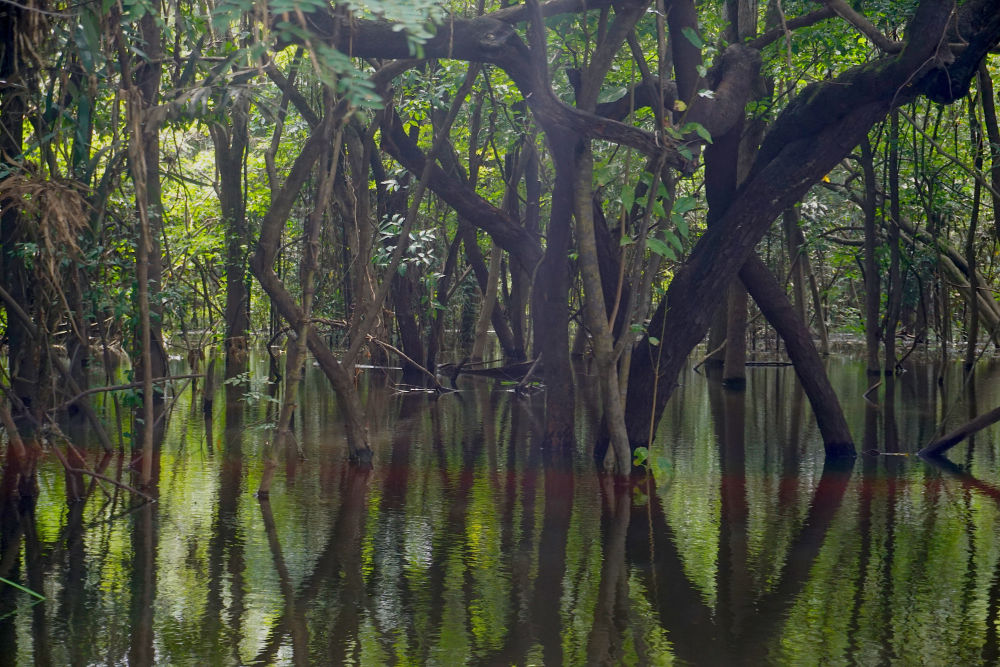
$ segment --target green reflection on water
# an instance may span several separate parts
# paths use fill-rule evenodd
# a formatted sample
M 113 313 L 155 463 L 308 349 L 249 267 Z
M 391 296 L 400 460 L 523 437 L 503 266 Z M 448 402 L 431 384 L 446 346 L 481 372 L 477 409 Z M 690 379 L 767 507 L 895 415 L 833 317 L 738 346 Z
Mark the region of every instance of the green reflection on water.
M 481 383 L 451 397 L 397 396 L 375 377 L 365 390 L 377 463 L 370 474 L 348 468 L 335 404 L 321 376 L 310 371 L 296 427 L 304 458 L 283 453 L 269 502 L 256 500 L 268 414 L 266 402 L 247 404 L 221 392 L 207 421 L 190 391 L 180 393 L 164 424 L 155 505 L 144 505 L 121 490 L 92 488 L 86 503 L 69 502 L 71 484 L 53 459 L 41 461 L 38 502 L 2 504 L 0 575 L 41 591 L 48 599 L 37 606 L 13 589 L 0 590 L 0 653 L 17 664 L 115 662 L 175 664 L 637 664 L 835 663 L 974 664 L 998 659 L 1000 484 L 997 429 L 986 430 L 951 453 L 953 464 L 930 465 L 912 456 L 863 457 L 847 469 L 827 465 L 809 407 L 788 368 L 754 368 L 745 394 L 731 394 L 690 372 L 666 411 L 654 448 L 671 464 L 663 478 L 619 488 L 597 475 L 587 458 L 589 418 L 581 420 L 579 451 L 565 460 L 541 448 L 539 405 Z M 940 420 L 949 428 L 998 403 L 996 370 L 984 365 L 969 392 L 956 369 L 945 369 L 946 382 L 937 386 L 938 367 L 916 367 L 878 391 L 878 406 L 866 406 L 864 369 L 852 362 L 831 360 L 830 370 L 860 447 L 912 454 L 933 436 Z M 128 462 L 111 460 L 106 475 Z

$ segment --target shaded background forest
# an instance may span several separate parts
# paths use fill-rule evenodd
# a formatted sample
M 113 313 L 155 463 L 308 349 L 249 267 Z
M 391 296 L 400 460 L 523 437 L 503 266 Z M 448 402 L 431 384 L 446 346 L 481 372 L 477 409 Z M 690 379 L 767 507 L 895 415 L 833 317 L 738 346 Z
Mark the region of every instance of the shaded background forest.
M 355 382 L 355 363 L 400 364 L 407 383 L 439 385 L 434 373 L 459 374 L 464 359 L 535 360 L 527 374 L 546 386 L 546 442 L 557 445 L 574 441 L 572 356 L 588 356 L 604 413 L 595 453 L 607 468 L 627 473 L 636 448 L 647 446 L 687 357 L 710 328 L 708 362 L 731 388 L 742 385 L 747 352 L 787 350 L 812 405 L 829 455 L 853 454 L 852 438 L 818 355 L 846 334 L 865 335 L 869 373 L 893 373 L 909 354 L 975 360 L 996 338 L 1000 309 L 994 296 L 1000 157 L 990 54 L 1000 36 L 1000 12 L 994 2 L 843 3 L 645 2 L 453 6 L 427 2 L 350 4 L 126 3 L 2 6 L 2 259 L 5 427 L 30 433 L 66 409 L 84 415 L 109 451 L 128 442 L 146 479 L 153 461 L 153 425 L 170 395 L 169 355 L 185 357 L 193 380 L 224 356 L 226 382 L 246 382 L 248 348 L 265 343 L 275 356 L 269 381 L 282 384 L 274 444 L 286 446 L 306 352 L 324 372 L 340 405 L 352 460 L 370 461 L 364 407 Z M 116 386 L 114 427 L 89 404 L 91 395 Z M 127 378 L 115 375 L 127 356 Z

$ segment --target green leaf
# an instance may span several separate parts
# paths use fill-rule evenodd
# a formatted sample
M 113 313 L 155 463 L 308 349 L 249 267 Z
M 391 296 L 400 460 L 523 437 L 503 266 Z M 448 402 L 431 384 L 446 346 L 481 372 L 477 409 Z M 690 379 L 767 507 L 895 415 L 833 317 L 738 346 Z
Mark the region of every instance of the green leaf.
M 676 214 L 684 214 L 694 209 L 697 204 L 696 198 L 691 196 L 684 196 L 675 200 L 672 206 L 672 212 Z
M 688 26 L 683 28 L 682 29 L 682 33 L 687 40 L 694 46 L 699 49 L 703 48 L 705 44 L 695 30 Z
M 631 189 L 626 189 L 622 191 L 621 197 L 622 203 L 626 210 L 630 210 L 634 203 L 634 191 Z
M 677 257 L 673 249 L 663 241 L 657 238 L 649 238 L 647 241 L 647 246 L 650 251 L 662 257 L 676 261 Z
M 635 243 L 635 240 L 631 237 L 626 235 L 621 238 L 619 242 L 620 247 L 624 247 Z
M 623 85 L 615 88 L 605 90 L 601 92 L 598 98 L 598 103 L 605 103 L 619 99 L 626 94 L 627 90 Z
M 673 213 L 670 218 L 674 223 L 678 231 L 683 238 L 687 239 L 690 233 L 689 226 L 686 220 L 681 214 Z
M 637 466 L 642 465 L 648 460 L 649 453 L 648 448 L 644 447 L 637 447 L 633 452 L 633 465 Z

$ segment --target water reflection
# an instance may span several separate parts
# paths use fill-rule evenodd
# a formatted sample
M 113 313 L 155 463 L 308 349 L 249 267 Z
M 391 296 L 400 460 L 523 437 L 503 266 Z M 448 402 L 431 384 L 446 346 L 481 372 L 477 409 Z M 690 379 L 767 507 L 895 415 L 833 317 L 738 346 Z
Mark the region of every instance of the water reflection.
M 816 425 L 792 373 L 780 368 L 751 369 L 747 392 L 730 392 L 691 373 L 669 407 L 652 455 L 657 475 L 622 484 L 598 474 L 585 447 L 569 452 L 544 446 L 538 398 L 522 399 L 484 382 L 450 396 L 394 395 L 387 378 L 373 378 L 365 392 L 377 464 L 372 472 L 349 468 L 332 398 L 318 375 L 307 376 L 295 428 L 303 451 L 281 451 L 270 498 L 254 498 L 262 470 L 269 402 L 244 386 L 226 385 L 205 415 L 190 391 L 180 394 L 157 435 L 160 454 L 153 472 L 155 504 L 43 458 L 37 476 L 30 462 L 7 461 L 0 484 L 0 575 L 46 595 L 44 603 L 0 583 L 0 664 L 396 664 L 738 664 L 834 662 L 957 664 L 991 663 L 1000 658 L 1000 475 L 997 471 L 997 429 L 983 431 L 945 460 L 927 463 L 911 455 L 933 437 L 943 418 L 947 429 L 998 402 L 997 370 L 984 364 L 966 387 L 960 369 L 928 365 L 885 380 L 869 402 L 861 397 L 868 383 L 860 365 L 835 359 L 830 370 L 861 448 L 880 453 L 851 462 L 824 462 Z M 115 478 L 128 464 L 120 457 L 106 457 L 96 446 L 76 464 Z M 582 420 L 577 440 L 588 443 L 589 418 Z M 20 493 L 36 483 L 37 501 Z

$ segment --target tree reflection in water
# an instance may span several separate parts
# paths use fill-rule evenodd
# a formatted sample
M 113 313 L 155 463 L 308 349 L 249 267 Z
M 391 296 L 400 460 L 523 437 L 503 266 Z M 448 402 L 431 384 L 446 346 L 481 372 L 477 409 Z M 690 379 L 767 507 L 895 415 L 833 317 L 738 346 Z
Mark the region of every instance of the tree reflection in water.
M 543 441 L 539 397 L 524 399 L 482 382 L 451 396 L 393 395 L 389 386 L 374 379 L 368 389 L 369 421 L 379 461 L 371 472 L 348 467 L 333 404 L 310 375 L 297 423 L 305 459 L 288 453 L 268 499 L 255 499 L 267 406 L 247 403 L 231 385 L 222 412 L 205 420 L 185 393 L 163 424 L 154 484 L 159 503 L 143 503 L 119 489 L 104 494 L 91 478 L 66 475 L 46 457 L 36 474 L 29 463 L 8 459 L 0 485 L 0 575 L 46 594 L 39 605 L 11 587 L 0 589 L 0 663 L 56 664 L 96 662 L 242 664 L 658 664 L 675 660 L 696 664 L 794 663 L 816 661 L 963 663 L 994 662 L 1000 655 L 996 625 L 1000 614 L 1000 495 L 996 430 L 983 431 L 947 459 L 924 462 L 911 455 L 929 439 L 943 415 L 956 422 L 997 404 L 993 369 L 983 367 L 971 393 L 958 374 L 922 366 L 884 382 L 872 404 L 860 399 L 863 368 L 834 360 L 830 369 L 863 449 L 882 452 L 853 462 L 824 462 L 814 422 L 793 376 L 782 368 L 753 369 L 746 393 L 730 392 L 693 374 L 675 396 L 653 448 L 658 476 L 618 481 L 595 472 L 586 444 L 595 419 L 583 420 L 574 446 Z M 86 464 L 113 476 L 122 459 L 101 459 L 94 450 Z M 37 482 L 38 501 L 20 497 Z

